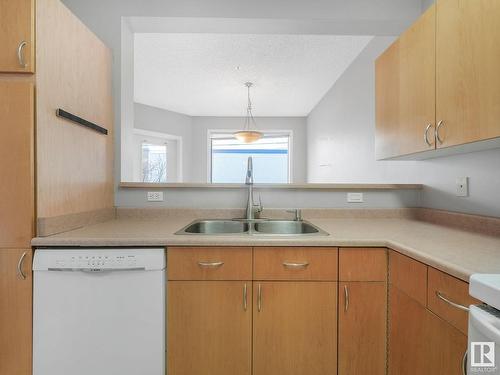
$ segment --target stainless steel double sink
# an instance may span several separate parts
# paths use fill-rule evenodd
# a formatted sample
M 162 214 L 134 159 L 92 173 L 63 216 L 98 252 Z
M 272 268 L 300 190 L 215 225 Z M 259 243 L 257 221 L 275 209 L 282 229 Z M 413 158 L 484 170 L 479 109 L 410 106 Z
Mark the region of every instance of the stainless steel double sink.
M 236 235 L 240 234 L 261 235 L 279 235 L 284 236 L 289 235 L 312 236 L 316 235 L 325 236 L 329 234 L 311 223 L 304 220 L 286 220 L 264 219 L 258 219 L 249 221 L 242 219 L 215 219 L 213 220 L 196 220 L 175 233 L 179 235 Z

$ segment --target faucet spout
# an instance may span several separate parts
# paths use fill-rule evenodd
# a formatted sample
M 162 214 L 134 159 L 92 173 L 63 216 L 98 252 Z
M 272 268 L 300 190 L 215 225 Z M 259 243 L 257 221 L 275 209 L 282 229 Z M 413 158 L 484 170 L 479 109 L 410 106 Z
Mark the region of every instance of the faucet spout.
M 253 160 L 251 156 L 249 156 L 247 162 L 247 166 L 246 179 L 245 184 L 249 185 L 253 184 Z
M 262 204 L 256 205 L 254 204 L 253 191 L 253 186 L 254 182 L 253 175 L 253 161 L 251 156 L 248 157 L 247 166 L 246 178 L 245 183 L 248 187 L 248 193 L 246 211 L 246 220 L 254 220 L 258 214 L 262 211 Z

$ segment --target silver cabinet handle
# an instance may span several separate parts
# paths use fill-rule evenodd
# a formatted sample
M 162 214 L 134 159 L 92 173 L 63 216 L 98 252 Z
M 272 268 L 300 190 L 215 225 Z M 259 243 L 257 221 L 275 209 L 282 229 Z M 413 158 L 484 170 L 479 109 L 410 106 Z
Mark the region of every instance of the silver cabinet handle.
M 24 47 L 28 44 L 27 43 L 26 41 L 23 41 L 19 44 L 17 52 L 19 65 L 24 68 L 28 67 L 27 66 L 27 64 L 25 61 L 23 51 Z
M 349 307 L 349 293 L 348 286 L 346 285 L 344 285 L 344 296 L 345 298 L 344 311 L 347 312 Z
M 247 285 L 245 282 L 243 289 L 243 310 L 246 311 L 247 311 Z
M 26 275 L 24 273 L 22 269 L 23 267 L 24 260 L 27 254 L 27 250 L 26 252 L 25 250 L 19 259 L 17 266 L 17 272 L 19 277 L 23 280 L 25 280 L 26 279 Z
M 428 137 L 428 133 L 431 127 L 433 127 L 434 126 L 430 123 L 429 123 L 426 128 L 424 134 L 424 139 L 425 143 L 429 146 L 434 146 L 432 145 L 435 144 L 430 142 Z
M 301 263 L 293 262 L 288 262 L 286 261 L 282 263 L 285 268 L 294 269 L 304 269 L 308 267 L 310 263 L 306 262 L 299 262 Z
M 454 302 L 446 298 L 441 292 L 437 291 L 435 292 L 437 297 L 448 304 L 458 309 L 468 312 L 469 310 L 469 308 L 460 304 Z
M 462 375 L 467 375 L 467 364 L 468 354 L 468 350 L 466 350 L 463 357 L 462 362 Z
M 440 128 L 444 125 L 444 121 L 442 120 L 440 121 L 439 121 L 437 126 L 436 129 L 436 138 L 439 143 L 439 144 L 443 144 L 444 140 L 441 138 L 440 133 Z
M 200 267 L 205 268 L 218 268 L 225 264 L 221 261 L 215 261 L 211 262 L 207 261 L 199 261 L 198 264 Z
M 257 303 L 257 308 L 258 312 L 261 312 L 262 308 L 262 288 L 261 284 L 258 284 L 258 288 Z

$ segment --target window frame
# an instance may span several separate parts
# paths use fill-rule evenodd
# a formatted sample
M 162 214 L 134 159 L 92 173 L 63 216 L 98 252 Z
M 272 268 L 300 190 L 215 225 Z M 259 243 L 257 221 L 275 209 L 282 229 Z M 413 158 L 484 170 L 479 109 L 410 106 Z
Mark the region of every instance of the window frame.
M 293 183 L 293 167 L 294 163 L 293 152 L 293 130 L 289 129 L 282 129 L 264 130 L 258 129 L 266 135 L 270 135 L 277 136 L 281 135 L 289 137 L 288 152 L 288 180 L 287 184 Z M 208 129 L 206 138 L 207 146 L 207 171 L 206 180 L 208 184 L 213 184 L 212 179 L 212 134 L 226 134 L 230 135 L 242 129 L 225 129 Z
M 166 183 L 178 183 L 183 181 L 183 138 L 184 137 L 167 133 L 152 131 L 140 128 L 133 128 L 133 137 L 139 136 L 144 138 L 147 140 L 149 139 L 147 138 L 160 139 L 167 141 L 177 141 L 177 160 L 176 164 L 177 168 L 177 176 L 176 181 L 169 182 Z M 136 167 L 134 165 L 134 176 L 136 176 L 135 171 Z M 141 175 L 141 171 L 139 168 L 139 176 Z M 140 163 L 142 163 L 142 154 L 141 157 Z M 167 157 L 167 164 L 168 162 L 168 155 Z M 138 151 L 141 152 L 141 150 Z

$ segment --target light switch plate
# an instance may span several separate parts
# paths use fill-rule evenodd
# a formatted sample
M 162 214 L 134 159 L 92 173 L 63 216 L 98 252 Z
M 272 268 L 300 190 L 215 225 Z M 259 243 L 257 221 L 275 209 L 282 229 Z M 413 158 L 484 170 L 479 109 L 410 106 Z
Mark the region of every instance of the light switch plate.
M 469 194 L 469 181 L 468 177 L 457 177 L 456 180 L 456 196 L 459 197 L 467 197 Z
M 350 203 L 363 203 L 364 201 L 363 193 L 347 193 L 347 202 Z
M 164 200 L 163 196 L 163 192 L 158 192 L 148 192 L 147 195 L 147 201 L 154 202 L 160 202 Z

